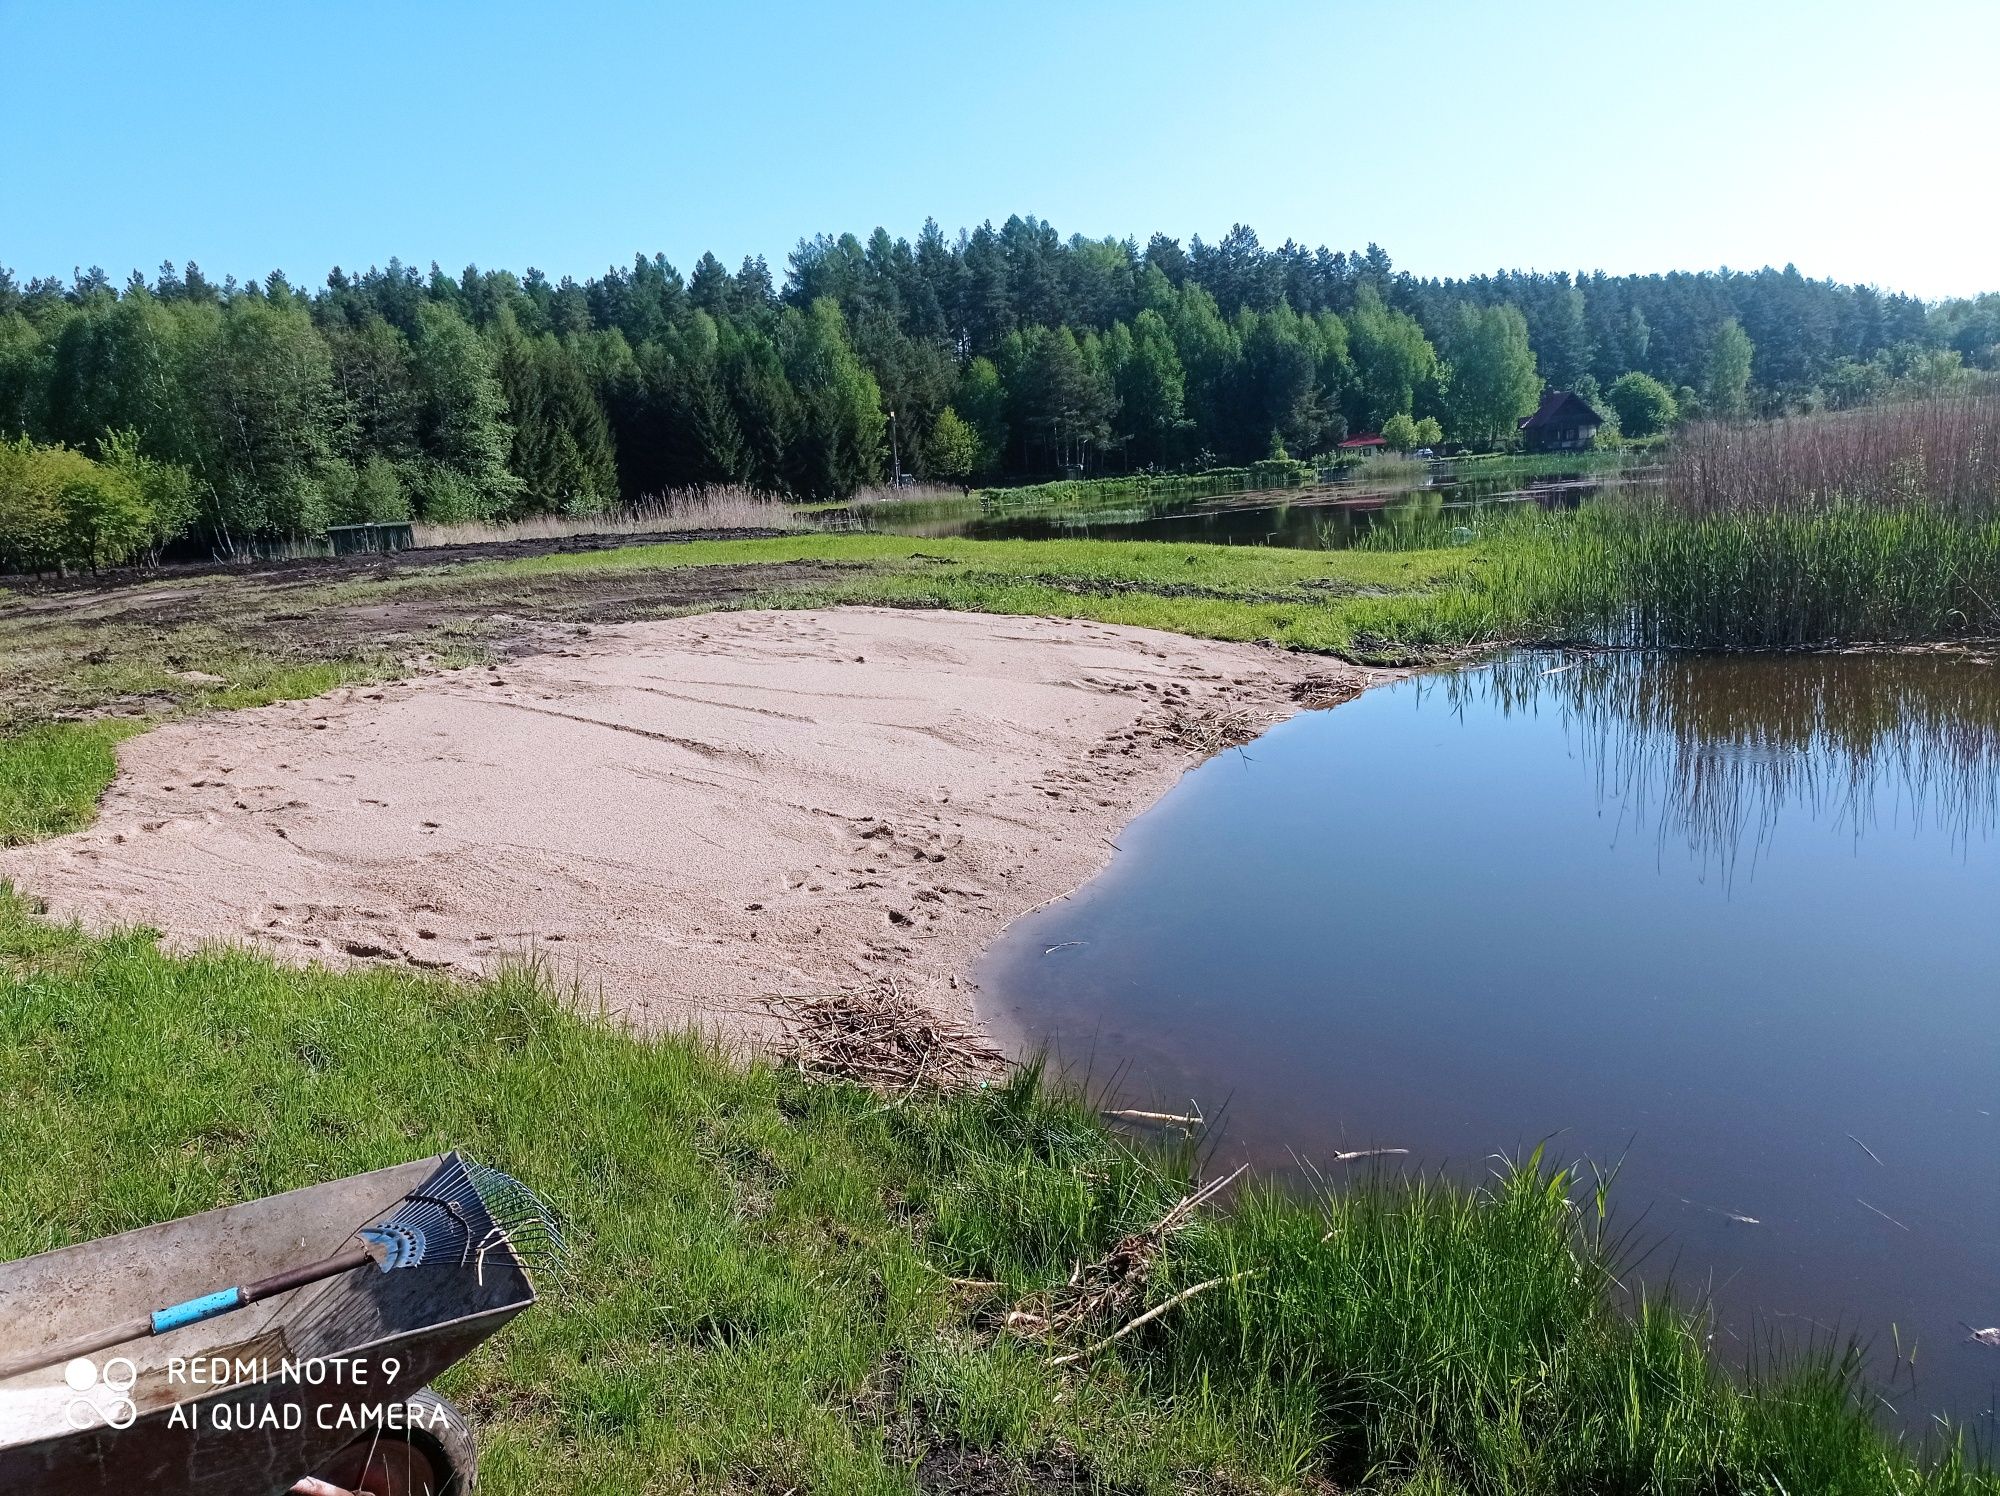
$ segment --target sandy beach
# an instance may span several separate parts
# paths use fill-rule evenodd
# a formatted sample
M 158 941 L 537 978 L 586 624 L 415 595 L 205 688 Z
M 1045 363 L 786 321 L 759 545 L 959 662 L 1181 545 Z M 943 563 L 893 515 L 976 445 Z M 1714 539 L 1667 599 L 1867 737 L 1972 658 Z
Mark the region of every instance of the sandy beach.
M 1320 658 L 1093 623 L 920 610 L 723 613 L 578 631 L 571 645 L 502 664 L 165 725 L 122 745 L 119 776 L 91 830 L 0 854 L 0 877 L 89 928 L 151 924 L 182 950 L 212 939 L 246 941 L 288 960 L 396 964 L 476 976 L 529 954 L 642 1028 L 698 1023 L 732 1039 L 768 1036 L 791 998 L 882 984 L 959 1020 L 973 1012 L 968 970 L 979 951 L 1013 918 L 1077 887 L 1109 861 L 1114 835 L 1218 742 L 1363 688 L 1370 673 Z

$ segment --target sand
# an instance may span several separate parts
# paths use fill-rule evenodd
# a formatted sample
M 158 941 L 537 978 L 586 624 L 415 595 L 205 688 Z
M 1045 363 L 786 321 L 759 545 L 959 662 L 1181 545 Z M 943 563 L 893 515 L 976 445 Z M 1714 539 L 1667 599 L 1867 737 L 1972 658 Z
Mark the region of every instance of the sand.
M 218 939 L 246 941 L 287 959 L 345 966 L 374 962 L 474 975 L 530 954 L 641 1027 L 701 1025 L 732 1039 L 769 1037 L 788 997 L 885 984 L 956 1019 L 972 1017 L 971 962 L 1008 921 L 1082 884 L 1113 856 L 1112 837 L 1200 757 L 1183 725 L 1223 710 L 1271 722 L 1295 710 L 1300 692 L 1357 690 L 1369 673 L 1272 649 L 1082 622 L 924 611 L 738 612 L 581 630 L 572 645 L 504 664 L 165 725 L 120 747 L 120 772 L 91 830 L 0 854 L 0 877 L 94 930 L 140 922 L 160 929 L 174 949 Z

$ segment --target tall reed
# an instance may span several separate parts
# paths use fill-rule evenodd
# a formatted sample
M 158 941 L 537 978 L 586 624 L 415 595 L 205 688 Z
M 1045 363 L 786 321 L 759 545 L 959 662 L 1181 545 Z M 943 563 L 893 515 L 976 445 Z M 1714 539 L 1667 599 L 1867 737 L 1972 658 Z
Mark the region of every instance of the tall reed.
M 1570 514 L 1522 508 L 1475 518 L 1447 530 L 1441 521 L 1368 536 L 1364 544 L 1389 548 L 1478 541 L 1487 555 L 1457 606 L 1479 610 L 1481 637 L 1705 649 L 1772 650 L 2000 637 L 2000 399 L 1991 396 L 1907 404 L 1758 424 L 1695 426 L 1679 440 L 1658 484 L 1629 486 Z
M 1845 503 L 1888 509 L 1917 504 L 1986 516 L 2000 514 L 2000 395 L 1898 403 L 1761 423 L 1699 423 L 1677 436 L 1665 465 L 1663 492 L 1673 507 L 1692 514 L 1800 512 Z
M 1552 525 L 1553 551 L 1515 561 L 1512 573 L 1525 588 L 1524 606 L 1565 632 L 1643 646 L 1718 649 L 1799 649 L 1859 643 L 1903 643 L 2000 634 L 2000 515 L 1982 517 L 1929 502 L 1881 505 L 1842 498 L 1816 508 L 1689 512 L 1670 501 L 1628 501 L 1581 512 L 1567 524 Z
M 698 531 L 762 529 L 792 531 L 810 528 L 782 499 L 744 487 L 726 486 L 647 495 L 635 502 L 590 514 L 540 514 L 515 521 L 441 524 L 418 522 L 413 527 L 413 542 L 419 547 L 549 539 L 588 535 L 638 535 Z

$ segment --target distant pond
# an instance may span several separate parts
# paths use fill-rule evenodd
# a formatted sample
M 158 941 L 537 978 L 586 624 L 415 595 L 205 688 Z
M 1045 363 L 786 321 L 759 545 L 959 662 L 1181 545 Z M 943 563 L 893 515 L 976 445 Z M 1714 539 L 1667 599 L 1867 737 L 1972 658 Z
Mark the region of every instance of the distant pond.
M 1364 472 L 1333 483 L 1291 488 L 1166 495 L 1068 508 L 1046 507 L 1018 510 L 995 506 L 984 512 L 901 513 L 861 508 L 824 513 L 816 518 L 826 526 L 932 538 L 1015 539 L 1078 538 L 1272 546 L 1307 549 L 1344 549 L 1370 529 L 1502 504 L 1533 502 L 1549 507 L 1574 506 L 1612 480 L 1632 481 L 1632 474 L 1610 469 L 1590 473 L 1514 472 L 1506 476 L 1461 476 L 1445 463 L 1430 469 L 1401 469 L 1391 478 L 1374 478 Z
M 1943 1410 L 1993 1435 L 2000 1355 L 1966 1334 L 2000 1319 L 2000 670 L 1954 657 L 1722 658 L 1518 655 L 1493 665 L 1395 683 L 1333 710 L 1305 713 L 1200 767 L 1123 835 L 1112 867 L 1078 894 L 1014 925 L 980 974 L 989 1021 L 1081 1072 L 1124 1105 L 1211 1116 L 1218 1166 L 1245 1159 L 1300 1178 L 1377 1167 L 1444 1170 L 1468 1180 L 1546 1139 L 1552 1159 L 1619 1166 L 1613 1204 L 1650 1250 L 1636 1276 L 1713 1300 L 1719 1353 L 1736 1357 L 1851 1333 L 1866 1339 L 1890 1419 L 1914 1427 Z M 1409 1149 L 1342 1163 L 1339 1151 Z

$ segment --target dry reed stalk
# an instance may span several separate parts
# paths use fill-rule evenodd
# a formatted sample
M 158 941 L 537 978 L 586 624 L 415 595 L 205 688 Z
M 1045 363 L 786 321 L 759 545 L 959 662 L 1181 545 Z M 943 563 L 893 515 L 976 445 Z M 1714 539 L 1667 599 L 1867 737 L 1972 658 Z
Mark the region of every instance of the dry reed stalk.
M 1120 1120 L 1132 1120 L 1190 1129 L 1204 1125 L 1205 1120 L 1198 1108 L 1187 1114 L 1166 1113 L 1135 1109 L 1106 1109 L 1100 1114 L 1108 1118 Z
M 1984 395 L 1905 402 L 1766 422 L 1693 424 L 1677 436 L 1666 464 L 1661 492 L 1674 507 L 1696 514 L 1811 511 L 1839 502 L 1888 507 L 1920 501 L 1976 515 L 2000 513 L 2000 397 Z
M 587 535 L 627 535 L 749 529 L 797 531 L 811 528 L 780 498 L 733 486 L 649 495 L 634 503 L 596 514 L 544 514 L 504 523 L 414 524 L 413 539 L 418 547 L 555 539 Z
M 848 509 L 859 509 L 888 504 L 902 504 L 919 505 L 963 501 L 967 496 L 969 491 L 955 486 L 928 484 L 917 484 L 898 487 L 871 486 L 861 489 L 844 501 Z
M 1260 1273 L 1263 1269 L 1248 1269 L 1232 1274 L 1209 1279 L 1183 1290 L 1162 1303 L 1130 1320 L 1117 1330 L 1081 1350 L 1053 1358 L 1049 1364 L 1058 1367 L 1074 1364 L 1098 1353 L 1147 1323 L 1160 1317 L 1192 1298 L 1211 1289 L 1240 1281 Z
M 1169 745 L 1189 751 L 1203 758 L 1250 743 L 1276 720 L 1276 713 L 1256 712 L 1231 706 L 1198 707 L 1181 701 L 1168 701 L 1151 725 L 1156 734 Z
M 1297 683 L 1292 689 L 1292 699 L 1301 707 L 1308 710 L 1328 709 L 1355 699 L 1365 690 L 1365 684 L 1361 681 L 1323 676 L 1311 676 Z

